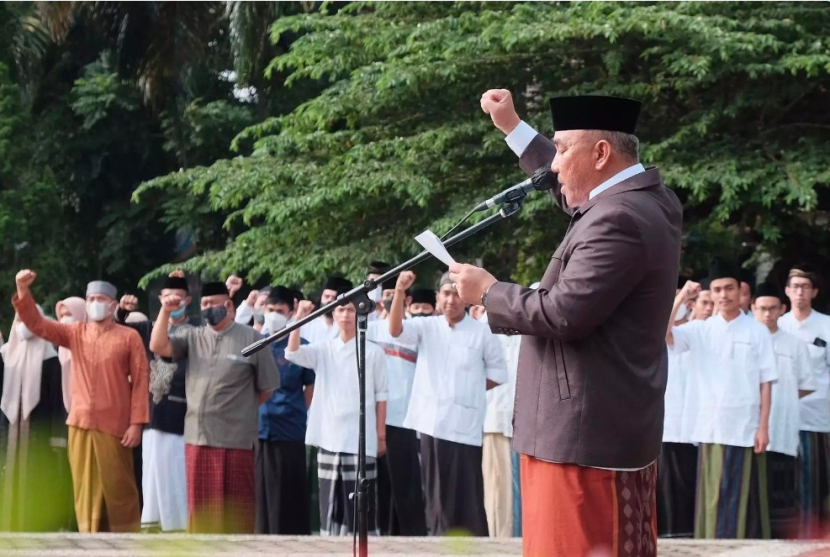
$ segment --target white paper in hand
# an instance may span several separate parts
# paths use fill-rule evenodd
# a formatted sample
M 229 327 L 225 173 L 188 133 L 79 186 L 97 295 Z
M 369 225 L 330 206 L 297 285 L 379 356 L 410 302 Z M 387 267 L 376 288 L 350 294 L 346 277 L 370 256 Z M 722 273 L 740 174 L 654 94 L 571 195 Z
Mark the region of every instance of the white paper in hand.
M 449 266 L 456 262 L 450 254 L 449 254 L 444 245 L 438 236 L 430 230 L 427 230 L 415 237 L 416 241 L 428 252 L 446 265 Z

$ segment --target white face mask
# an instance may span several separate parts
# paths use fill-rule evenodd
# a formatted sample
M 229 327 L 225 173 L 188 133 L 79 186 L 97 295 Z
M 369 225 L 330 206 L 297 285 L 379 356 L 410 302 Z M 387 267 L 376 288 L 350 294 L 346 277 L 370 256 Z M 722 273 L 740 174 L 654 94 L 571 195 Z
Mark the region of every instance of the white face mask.
M 16 325 L 15 329 L 18 336 L 22 341 L 26 341 L 33 337 L 34 335 L 26 326 L 24 323 L 21 322 Z
M 274 312 L 270 312 L 265 314 L 264 328 L 273 333 L 278 331 L 282 329 L 286 326 L 288 322 L 288 318 L 280 313 Z
M 368 293 L 368 295 L 369 299 L 375 302 L 379 302 L 381 300 L 382 296 L 382 287 L 377 285 L 376 289 Z
M 112 315 L 108 303 L 99 301 L 95 301 L 93 302 L 87 302 L 87 313 L 91 321 L 101 321 Z
M 70 324 L 75 322 L 75 318 L 70 315 L 68 315 L 61 318 L 60 319 L 60 323 L 65 324 Z

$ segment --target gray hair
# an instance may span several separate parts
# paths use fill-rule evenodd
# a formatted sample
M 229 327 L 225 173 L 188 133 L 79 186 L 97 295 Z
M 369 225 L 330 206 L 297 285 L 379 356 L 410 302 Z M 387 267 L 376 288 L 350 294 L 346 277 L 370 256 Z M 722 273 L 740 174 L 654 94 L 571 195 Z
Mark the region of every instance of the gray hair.
M 612 149 L 622 157 L 637 162 L 639 161 L 639 140 L 635 135 L 617 131 L 592 130 L 594 141 L 606 140 L 611 145 Z

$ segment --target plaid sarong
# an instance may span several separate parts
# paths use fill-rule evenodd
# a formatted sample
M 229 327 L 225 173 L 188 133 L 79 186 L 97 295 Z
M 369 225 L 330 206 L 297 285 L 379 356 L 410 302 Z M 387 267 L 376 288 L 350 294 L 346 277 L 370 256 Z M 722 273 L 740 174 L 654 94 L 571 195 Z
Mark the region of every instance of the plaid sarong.
M 358 459 L 357 455 L 345 453 L 334 453 L 321 448 L 317 454 L 319 486 L 320 530 L 322 535 L 341 536 L 352 534 L 356 529 L 356 494 Z M 368 531 L 370 535 L 380 536 L 377 518 L 377 502 L 376 481 L 377 473 L 376 458 L 367 456 L 366 463 L 368 518 Z

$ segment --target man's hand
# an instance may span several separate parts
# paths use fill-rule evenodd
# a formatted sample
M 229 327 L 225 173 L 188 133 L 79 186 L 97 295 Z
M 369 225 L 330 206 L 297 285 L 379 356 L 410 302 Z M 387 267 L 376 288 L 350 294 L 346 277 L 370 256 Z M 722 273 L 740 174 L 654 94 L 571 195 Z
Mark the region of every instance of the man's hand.
M 695 298 L 700 294 L 701 288 L 700 283 L 695 282 L 691 281 L 687 281 L 681 290 L 677 295 L 684 303 Z
M 162 311 L 168 313 L 168 314 L 181 308 L 182 300 L 180 296 L 173 294 L 169 294 L 161 300 L 162 304 Z
M 167 276 L 169 277 L 186 278 L 185 275 L 184 271 L 180 269 L 178 269 L 172 272 Z M 227 287 L 227 282 L 226 285 Z
M 136 296 L 130 295 L 129 294 L 123 296 L 120 301 L 120 308 L 126 311 L 131 312 L 136 311 L 138 303 L 138 300 Z
M 482 110 L 487 114 L 489 114 L 495 126 L 506 135 L 510 133 L 518 126 L 521 121 L 515 109 L 510 91 L 503 89 L 492 89 L 485 92 L 482 96 L 480 102 Z
M 416 276 L 414 272 L 410 271 L 403 271 L 398 277 L 396 283 L 396 290 L 403 292 L 410 288 L 415 282 Z
M 129 448 L 135 448 L 140 444 L 142 435 L 143 425 L 131 425 L 127 430 L 124 435 L 121 441 L 122 446 Z
M 295 320 L 301 319 L 309 315 L 314 311 L 314 304 L 309 300 L 303 300 L 298 303 L 297 309 L 295 313 Z
M 759 427 L 757 432 L 755 438 L 754 450 L 755 454 L 762 454 L 766 453 L 769 442 L 769 434 L 767 428 Z
M 231 275 L 226 281 L 226 286 L 228 289 L 230 297 L 233 298 L 236 293 L 242 288 L 243 284 L 243 280 L 239 277 L 235 275 Z
M 245 302 L 245 304 L 252 308 L 254 307 L 257 298 L 259 294 L 259 290 L 252 290 L 249 294 Z
M 449 267 L 450 275 L 450 279 L 454 282 L 455 288 L 460 298 L 467 303 L 472 305 L 481 304 L 483 294 L 494 284 L 499 281 L 492 274 L 481 268 L 472 265 L 455 263 Z
M 386 451 L 386 441 L 385 437 L 378 437 L 377 456 L 379 458 L 385 455 Z

